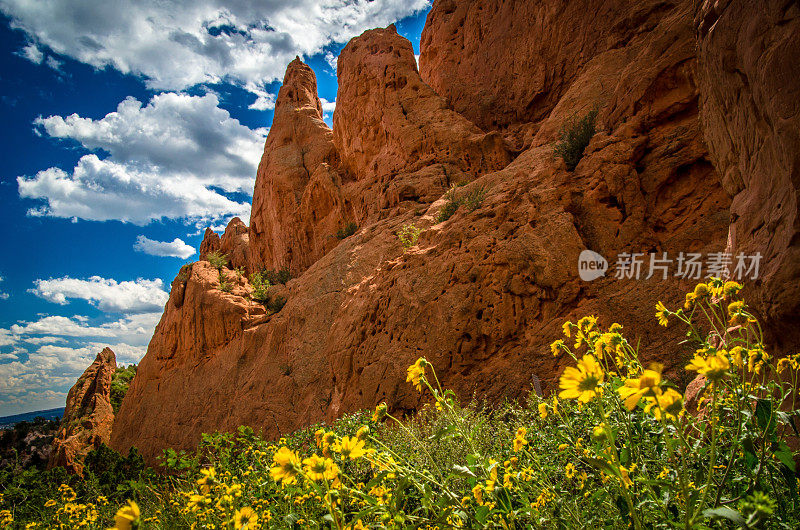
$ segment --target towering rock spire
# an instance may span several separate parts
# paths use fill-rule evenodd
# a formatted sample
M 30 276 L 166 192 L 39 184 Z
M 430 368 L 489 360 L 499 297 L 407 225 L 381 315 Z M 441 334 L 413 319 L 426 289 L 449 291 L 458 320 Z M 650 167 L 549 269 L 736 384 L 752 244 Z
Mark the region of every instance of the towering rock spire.
M 335 233 L 345 221 L 345 205 L 340 192 L 341 182 L 337 172 L 338 158 L 332 140 L 332 131 L 324 122 L 321 102 L 317 94 L 316 77 L 311 69 L 297 58 L 288 65 L 283 84 L 277 97 L 273 121 L 258 170 L 254 192 L 250 223 L 250 269 L 289 267 L 294 274 L 299 274 L 337 243 Z

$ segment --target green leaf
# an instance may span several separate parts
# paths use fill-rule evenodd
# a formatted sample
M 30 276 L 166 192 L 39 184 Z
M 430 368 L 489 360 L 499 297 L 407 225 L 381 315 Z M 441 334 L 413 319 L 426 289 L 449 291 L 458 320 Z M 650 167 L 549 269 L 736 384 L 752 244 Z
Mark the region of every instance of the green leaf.
M 782 463 L 787 467 L 793 472 L 796 472 L 795 463 L 793 458 L 793 454 L 789 446 L 785 442 L 781 441 L 778 445 L 777 450 L 773 450 L 773 453 L 779 460 Z
M 490 510 L 488 506 L 481 506 L 476 509 L 475 516 L 476 519 L 479 523 L 484 524 L 488 515 Z
M 747 528 L 746 521 L 739 512 L 727 506 L 710 509 L 703 510 L 703 515 L 706 517 L 727 519 L 743 528 Z
M 756 415 L 758 427 L 764 432 L 767 437 L 771 438 L 774 436 L 775 426 L 775 420 L 773 413 L 772 401 L 768 399 L 758 398 L 756 406 Z
M 625 447 L 621 450 L 620 455 L 620 460 L 622 464 L 622 465 L 627 466 L 629 463 L 631 459 L 631 453 L 629 447 Z

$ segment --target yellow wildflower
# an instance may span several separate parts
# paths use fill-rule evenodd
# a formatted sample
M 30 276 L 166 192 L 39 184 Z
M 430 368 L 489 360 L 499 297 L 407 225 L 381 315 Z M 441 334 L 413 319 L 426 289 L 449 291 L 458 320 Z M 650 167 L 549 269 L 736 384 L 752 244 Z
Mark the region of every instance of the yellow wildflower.
M 696 299 L 695 293 L 691 292 L 685 295 L 685 298 L 684 309 L 688 310 L 691 309 L 692 305 Z
M 667 315 L 668 311 L 664 304 L 659 300 L 656 305 L 657 311 L 655 315 L 657 318 L 660 325 L 666 327 L 668 324 L 668 320 Z
M 543 402 L 538 405 L 538 409 L 541 420 L 547 418 L 548 415 L 547 404 Z
M 630 477 L 629 471 L 633 471 L 628 469 L 623 466 L 620 466 L 621 482 L 625 487 L 626 489 L 630 487 L 633 483 Z
M 744 302 L 740 301 L 736 301 L 729 304 L 727 308 L 728 314 L 730 318 L 729 323 L 731 326 L 740 325 L 746 323 L 748 318 L 745 312 Z
M 356 433 L 356 438 L 359 440 L 365 440 L 368 435 L 370 431 L 369 427 L 366 425 L 364 425 L 358 429 Z
M 316 430 L 314 434 L 317 447 L 320 448 L 322 447 L 322 440 L 324 433 L 325 435 L 325 430 L 322 428 L 320 428 Z
M 670 418 L 675 419 L 683 408 L 683 396 L 673 388 L 669 388 L 655 397 L 647 397 L 648 403 L 645 408 L 646 413 L 652 412 L 656 419 L 661 420 L 662 411 Z
M 139 526 L 140 512 L 138 505 L 134 501 L 128 500 L 127 504 L 118 510 L 115 516 L 115 525 L 112 530 L 130 530 Z
M 661 373 L 663 369 L 663 365 L 659 363 L 653 363 L 650 368 L 643 371 L 642 375 L 638 378 L 630 378 L 625 380 L 624 385 L 618 389 L 620 396 L 625 400 L 624 405 L 630 412 L 635 408 L 642 397 L 660 395 L 661 391 Z
M 744 368 L 743 352 L 746 350 L 740 346 L 736 346 L 730 350 L 731 361 L 736 368 L 740 370 Z
M 742 289 L 742 285 L 737 282 L 733 281 L 728 281 L 724 283 L 723 289 L 723 293 L 726 298 L 729 298 L 736 295 Z
M 551 352 L 553 356 L 558 356 L 562 348 L 566 348 L 563 340 L 559 339 L 551 343 L 550 348 Z
M 701 299 L 706 297 L 710 295 L 710 291 L 708 286 L 704 283 L 700 283 L 695 286 L 693 293 L 696 299 Z
M 250 530 L 256 527 L 258 520 L 257 514 L 249 507 L 245 507 L 237 511 L 234 513 L 234 526 L 236 530 Z
M 274 480 L 287 484 L 291 484 L 295 482 L 295 478 L 300 468 L 300 460 L 296 453 L 284 446 L 279 449 L 273 457 L 275 465 L 270 469 L 270 473 Z
M 713 381 L 717 381 L 725 375 L 730 366 L 725 350 L 720 350 L 713 355 L 709 355 L 706 359 L 697 353 L 690 363 L 684 367 L 688 370 L 695 371 Z
M 342 455 L 345 459 L 349 457 L 352 460 L 356 460 L 365 454 L 364 445 L 365 447 L 365 442 L 355 437 L 351 438 L 349 437 L 345 437 L 332 446 L 334 450 Z
M 602 389 L 599 385 L 604 381 L 604 373 L 596 358 L 592 355 L 586 354 L 578 363 L 577 367 L 567 367 L 559 380 L 561 391 L 558 396 L 563 399 L 578 399 L 579 402 L 586 403 L 602 393 Z
M 476 501 L 479 505 L 483 505 L 483 487 L 479 484 L 474 487 L 473 486 L 472 492 L 474 496 Z
M 528 443 L 525 437 L 527 431 L 524 427 L 520 427 L 517 431 L 513 443 L 513 447 L 515 452 L 519 452 L 524 446 L 528 444 Z
M 411 382 L 418 391 L 422 391 L 422 384 L 424 380 L 426 360 L 424 358 L 420 358 L 407 369 L 407 377 L 406 382 Z
M 339 468 L 331 459 L 318 456 L 315 454 L 310 457 L 303 460 L 305 474 L 309 479 L 314 481 L 325 480 L 335 480 L 338 476 Z
M 570 462 L 565 467 L 565 475 L 566 479 L 571 480 L 574 476 L 577 471 L 576 467 Z
M 388 412 L 387 411 L 388 407 L 387 407 L 386 403 L 381 403 L 377 405 L 372 417 L 372 422 L 378 422 L 384 418 L 385 418 Z

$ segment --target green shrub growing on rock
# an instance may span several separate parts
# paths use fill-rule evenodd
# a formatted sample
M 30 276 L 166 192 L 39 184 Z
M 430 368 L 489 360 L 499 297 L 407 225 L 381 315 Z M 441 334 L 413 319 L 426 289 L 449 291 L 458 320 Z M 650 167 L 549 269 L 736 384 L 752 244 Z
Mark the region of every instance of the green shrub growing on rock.
M 559 133 L 559 139 L 554 146 L 554 152 L 555 156 L 562 158 L 570 171 L 573 171 L 583 156 L 584 151 L 596 131 L 596 119 L 598 114 L 598 110 L 594 109 L 581 118 L 574 117 L 567 121 L 562 127 Z

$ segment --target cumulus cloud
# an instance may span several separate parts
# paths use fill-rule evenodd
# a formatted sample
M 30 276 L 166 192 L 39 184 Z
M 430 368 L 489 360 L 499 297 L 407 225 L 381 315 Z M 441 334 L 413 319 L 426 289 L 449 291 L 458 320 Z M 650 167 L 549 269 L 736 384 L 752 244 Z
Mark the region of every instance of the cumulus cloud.
M 386 25 L 427 7 L 431 0 L 273 0 L 265 2 L 242 2 L 230 0 L 203 0 L 164 3 L 158 0 L 144 0 L 133 3 L 123 0 L 0 0 L 0 10 L 10 17 L 12 26 L 25 31 L 32 40 L 48 47 L 57 53 L 99 68 L 110 66 L 122 72 L 142 75 L 151 89 L 180 90 L 201 83 L 231 82 L 247 88 L 261 87 L 282 77 L 285 67 L 295 55 L 309 56 L 320 52 L 331 43 L 342 42 L 371 28 Z
M 67 304 L 69 299 L 83 299 L 94 305 L 103 311 L 126 313 L 144 313 L 162 310 L 168 298 L 168 294 L 163 290 L 163 282 L 159 279 L 152 280 L 142 279 L 118 282 L 112 279 L 93 276 L 86 280 L 67 277 L 45 280 L 39 279 L 34 282 L 35 287 L 29 291 L 48 301 L 63 305 Z
M 87 318 L 76 315 L 71 317 L 54 315 L 41 317 L 37 320 L 31 322 L 21 321 L 11 326 L 9 330 L 0 329 L 0 338 L 5 331 L 16 340 L 20 338 L 32 344 L 50 344 L 58 342 L 65 342 L 65 337 L 74 338 L 103 338 L 115 343 L 123 342 L 138 346 L 142 346 L 148 343 L 161 316 L 161 312 L 152 312 L 125 316 L 119 319 L 93 326 L 86 323 Z
M 321 104 L 322 104 L 323 114 L 332 114 L 335 109 L 336 105 L 336 101 L 329 101 L 324 98 L 320 98 Z
M 137 363 L 143 357 L 155 327 L 161 316 L 160 311 L 125 316 L 107 322 L 90 325 L 86 316 L 43 316 L 32 322 L 19 321 L 8 329 L 0 329 L 0 346 L 14 346 L 11 352 L 0 352 L 0 414 L 63 406 L 66 391 L 93 360 L 98 352 L 105 347 L 110 347 L 116 354 L 118 363 L 123 364 Z
M 12 345 L 16 343 L 19 338 L 13 334 L 9 329 L 4 329 L 0 328 L 0 347 Z
M 139 235 L 133 246 L 135 250 L 156 256 L 169 257 L 175 257 L 185 259 L 195 254 L 195 248 L 187 244 L 181 238 L 176 238 L 170 242 L 164 242 L 150 239 L 143 235 Z
M 249 202 L 231 200 L 226 194 L 236 193 L 251 196 L 267 128 L 253 130 L 243 125 L 220 106 L 217 96 L 211 93 L 201 96 L 166 93 L 155 96 L 146 106 L 134 98 L 128 98 L 119 104 L 117 110 L 97 120 L 76 115 L 41 117 L 35 121 L 36 126 L 51 137 L 76 141 L 89 150 L 100 150 L 110 156 L 101 160 L 96 154 L 84 155 L 70 173 L 54 167 L 38 172 L 34 177 L 17 179 L 20 197 L 46 201 L 28 211 L 30 215 L 82 219 L 99 221 L 116 220 L 142 225 L 164 218 L 183 219 L 195 222 L 249 215 Z
M 9 298 L 9 294 L 4 292 L 1 289 L 0 292 L 0 300 L 4 300 Z M 1 284 L 4 280 L 4 279 L 1 275 L 0 277 L 0 282 Z

